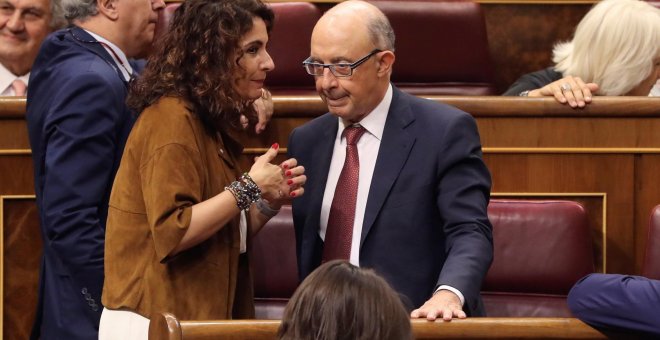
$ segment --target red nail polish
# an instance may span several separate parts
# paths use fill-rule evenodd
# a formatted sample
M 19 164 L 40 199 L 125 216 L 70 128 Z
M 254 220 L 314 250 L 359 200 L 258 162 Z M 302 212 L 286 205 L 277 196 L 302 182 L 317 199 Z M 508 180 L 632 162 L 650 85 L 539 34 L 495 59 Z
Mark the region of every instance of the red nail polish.
M 288 164 L 284 163 L 282 166 L 283 169 L 288 169 L 289 165 L 288 167 Z
M 277 143 L 273 143 L 271 147 L 276 150 L 279 149 L 279 144 Z
M 295 192 L 291 192 L 290 195 L 291 197 L 295 197 L 296 195 L 296 193 Z
M 294 184 L 293 183 L 293 180 L 289 179 L 288 181 L 287 179 L 287 184 L 290 185 Z
M 287 170 L 285 174 L 287 176 L 291 176 L 292 172 L 289 170 Z

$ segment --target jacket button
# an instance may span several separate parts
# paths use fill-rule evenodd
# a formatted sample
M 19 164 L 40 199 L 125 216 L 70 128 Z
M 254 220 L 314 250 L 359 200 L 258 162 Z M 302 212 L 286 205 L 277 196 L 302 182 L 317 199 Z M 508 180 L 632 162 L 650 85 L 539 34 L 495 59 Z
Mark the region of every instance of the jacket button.
M 82 288 L 81 292 L 83 295 L 88 294 L 88 291 L 86 287 L 85 287 L 83 288 Z

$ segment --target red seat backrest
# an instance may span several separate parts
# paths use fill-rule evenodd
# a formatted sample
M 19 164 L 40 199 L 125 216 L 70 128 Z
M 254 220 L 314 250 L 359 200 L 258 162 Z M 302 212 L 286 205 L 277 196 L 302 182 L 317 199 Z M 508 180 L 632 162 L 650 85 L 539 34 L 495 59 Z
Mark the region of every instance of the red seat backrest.
M 592 241 L 586 212 L 580 203 L 569 201 L 491 200 L 488 210 L 489 218 L 493 226 L 494 249 L 494 260 L 483 284 L 482 293 L 488 316 L 503 317 L 530 316 L 560 317 L 571 316 L 565 301 L 566 295 L 576 281 L 595 270 Z
M 486 31 L 485 20 L 479 4 L 469 1 L 441 1 L 433 2 L 411 1 L 370 1 L 375 5 L 388 17 L 396 36 L 395 49 L 396 58 L 392 78 L 393 83 L 406 92 L 417 94 L 440 95 L 495 95 L 496 91 L 494 86 L 493 65 L 490 55 Z
M 642 271 L 642 275 L 655 280 L 660 280 L 660 204 L 652 210 L 649 221 L 649 227 L 644 259 Z

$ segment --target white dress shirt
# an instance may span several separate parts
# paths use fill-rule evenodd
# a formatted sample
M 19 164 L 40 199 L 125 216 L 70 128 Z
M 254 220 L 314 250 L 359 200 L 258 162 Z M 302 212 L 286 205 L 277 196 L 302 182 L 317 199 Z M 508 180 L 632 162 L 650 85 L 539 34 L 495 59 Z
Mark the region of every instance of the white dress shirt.
M 362 229 L 368 195 L 385 124 L 392 98 L 392 87 L 390 84 L 383 99 L 374 110 L 364 117 L 358 124 L 366 130 L 357 143 L 359 162 L 359 174 L 357 198 L 350 256 L 350 262 L 359 267 L 359 252 Z M 319 234 L 324 241 L 326 232 L 330 209 L 337 185 L 341 185 L 338 180 L 345 161 L 346 151 L 346 140 L 342 132 L 350 123 L 344 122 L 341 118 L 337 118 L 339 122 L 325 190 L 321 209 Z
M 15 96 L 15 93 L 12 84 L 14 80 L 19 79 L 23 81 L 27 86 L 29 79 L 29 73 L 22 76 L 16 76 L 3 65 L 0 62 L 0 96 Z
M 124 52 L 118 47 L 114 44 L 108 40 L 92 32 L 85 30 L 85 31 L 98 41 L 105 43 L 100 45 L 103 46 L 114 61 L 117 67 L 120 71 L 126 81 L 129 81 L 133 72 L 132 68 Z

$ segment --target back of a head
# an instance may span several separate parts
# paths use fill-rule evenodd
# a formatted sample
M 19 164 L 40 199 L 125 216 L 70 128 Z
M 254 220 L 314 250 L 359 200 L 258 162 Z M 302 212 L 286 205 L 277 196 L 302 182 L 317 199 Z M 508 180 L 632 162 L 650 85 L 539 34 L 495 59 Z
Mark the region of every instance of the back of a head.
M 296 291 L 286 307 L 278 335 L 279 339 L 288 340 L 349 340 L 364 339 L 399 340 L 412 339 L 410 319 L 400 299 L 387 282 L 372 271 L 354 266 L 347 262 L 337 260 L 325 263 L 307 277 Z
M 626 94 L 651 74 L 654 59 L 660 56 L 660 10 L 641 0 L 604 0 L 597 4 L 586 14 L 577 27 L 572 41 L 555 45 L 553 60 L 556 64 L 556 70 L 564 74 L 581 77 L 585 82 L 593 82 L 599 85 L 598 95 L 622 95 Z

